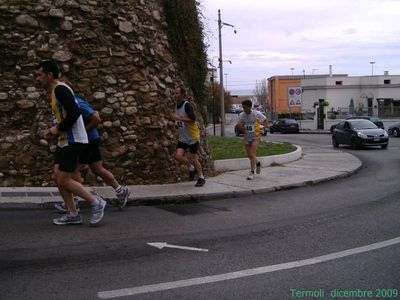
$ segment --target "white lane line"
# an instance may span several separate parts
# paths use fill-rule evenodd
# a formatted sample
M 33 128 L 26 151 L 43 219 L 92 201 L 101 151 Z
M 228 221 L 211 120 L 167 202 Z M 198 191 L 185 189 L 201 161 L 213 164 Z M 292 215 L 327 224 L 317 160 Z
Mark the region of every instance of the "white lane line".
M 360 247 L 316 257 L 297 261 L 249 269 L 233 272 L 221 274 L 176 281 L 162 283 L 115 290 L 98 292 L 98 297 L 102 299 L 108 299 L 154 292 L 167 290 L 190 286 L 206 284 L 252 276 L 269 273 L 277 271 L 284 270 L 321 263 L 345 257 L 395 245 L 400 243 L 400 237 Z

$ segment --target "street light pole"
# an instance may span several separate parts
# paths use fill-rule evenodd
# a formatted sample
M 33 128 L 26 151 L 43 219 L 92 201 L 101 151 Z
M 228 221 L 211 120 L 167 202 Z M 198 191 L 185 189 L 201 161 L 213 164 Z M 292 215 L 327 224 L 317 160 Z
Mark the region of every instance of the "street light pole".
M 218 13 L 218 18 L 219 38 L 219 59 L 220 79 L 220 95 L 221 125 L 221 136 L 225 136 L 225 109 L 224 100 L 223 71 L 222 50 L 222 45 L 221 28 L 222 30 L 221 12 L 219 8 Z
M 223 25 L 229 26 L 234 28 L 234 32 L 236 35 L 236 30 L 232 24 L 226 23 L 221 21 L 221 11 L 222 10 L 218 9 L 218 19 L 219 41 L 219 58 L 220 80 L 220 89 L 221 87 L 220 95 L 220 99 L 221 121 L 221 136 L 225 136 L 225 109 L 224 98 L 223 71 L 223 66 L 222 47 L 222 41 L 221 30 Z
M 373 66 L 375 63 L 375 61 L 371 61 L 370 63 L 372 68 L 371 73 L 372 77 L 373 75 Z
M 211 81 L 212 83 L 212 114 L 213 128 L 213 132 L 214 136 L 216 136 L 216 132 L 215 115 L 215 106 L 214 85 L 214 68 L 212 71 Z

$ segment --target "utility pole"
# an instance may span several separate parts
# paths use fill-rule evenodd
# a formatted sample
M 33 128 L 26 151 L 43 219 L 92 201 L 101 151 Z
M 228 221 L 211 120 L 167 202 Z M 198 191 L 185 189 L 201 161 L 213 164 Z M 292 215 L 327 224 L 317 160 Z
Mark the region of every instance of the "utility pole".
M 225 112 L 224 95 L 223 74 L 224 76 L 223 70 L 223 66 L 222 45 L 222 41 L 221 30 L 224 25 L 229 26 L 234 28 L 234 32 L 236 35 L 236 30 L 234 26 L 234 25 L 227 23 L 221 21 L 221 11 L 219 8 L 218 13 L 218 19 L 219 41 L 219 58 L 220 80 L 220 85 L 221 89 L 220 94 L 220 99 L 221 121 L 221 136 L 225 136 Z
M 225 114 L 224 95 L 223 74 L 223 70 L 222 51 L 222 42 L 221 31 L 222 27 L 221 14 L 220 8 L 218 11 L 218 18 L 219 38 L 219 59 L 220 79 L 220 101 L 221 121 L 221 136 L 225 136 Z
M 215 137 L 216 135 L 215 112 L 215 106 L 214 85 L 214 70 L 213 68 L 211 77 L 212 87 L 212 113 L 213 129 L 213 133 Z

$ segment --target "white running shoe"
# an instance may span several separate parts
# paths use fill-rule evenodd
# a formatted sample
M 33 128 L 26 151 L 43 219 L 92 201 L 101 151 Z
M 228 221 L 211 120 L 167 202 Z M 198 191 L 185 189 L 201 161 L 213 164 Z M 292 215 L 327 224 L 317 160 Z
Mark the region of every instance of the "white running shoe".
M 257 161 L 256 166 L 256 174 L 260 174 L 261 170 L 261 165 L 260 161 Z
M 247 180 L 254 180 L 255 177 L 254 172 L 255 171 L 250 171 L 250 173 L 248 177 L 247 176 Z
M 107 202 L 100 197 L 97 197 L 97 200 L 100 202 L 96 205 L 92 206 L 92 217 L 90 221 L 91 226 L 92 225 L 95 225 L 99 223 L 102 219 L 104 215 L 104 210 L 106 206 Z
M 83 220 L 81 215 L 79 214 L 76 216 L 72 216 L 72 215 L 68 213 L 63 215 L 59 218 L 53 219 L 53 224 L 58 225 L 79 225 L 83 224 Z
M 57 211 L 58 209 L 58 212 L 63 213 L 68 213 L 68 210 L 64 202 L 60 202 L 62 203 L 56 203 L 54 206 Z M 78 198 L 74 197 L 75 206 L 76 208 L 76 212 L 78 212 L 79 214 L 80 210 L 78 204 Z
M 125 206 L 129 197 L 130 193 L 129 189 L 127 187 L 123 187 L 122 191 L 121 192 L 117 194 L 118 202 L 119 209 L 123 209 Z

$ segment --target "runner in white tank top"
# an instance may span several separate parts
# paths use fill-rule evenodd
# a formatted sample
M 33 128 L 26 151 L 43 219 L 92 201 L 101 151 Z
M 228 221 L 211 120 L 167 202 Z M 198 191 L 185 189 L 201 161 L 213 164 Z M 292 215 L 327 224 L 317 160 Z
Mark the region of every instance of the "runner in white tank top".
M 242 101 L 243 111 L 239 116 L 239 125 L 244 133 L 245 146 L 248 156 L 250 160 L 250 166 L 251 168 L 249 176 L 246 178 L 249 180 L 253 180 L 255 175 L 254 172 L 256 168 L 256 174 L 259 174 L 261 170 L 261 163 L 257 160 L 256 156 L 256 152 L 261 140 L 262 133 L 260 125 L 263 123 L 266 128 L 268 124 L 266 117 L 262 113 L 258 111 L 252 110 L 252 102 L 249 100 Z

